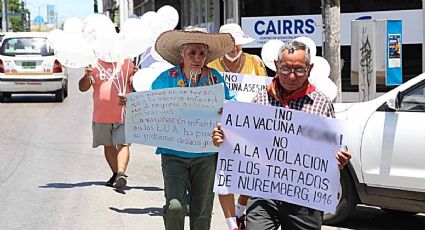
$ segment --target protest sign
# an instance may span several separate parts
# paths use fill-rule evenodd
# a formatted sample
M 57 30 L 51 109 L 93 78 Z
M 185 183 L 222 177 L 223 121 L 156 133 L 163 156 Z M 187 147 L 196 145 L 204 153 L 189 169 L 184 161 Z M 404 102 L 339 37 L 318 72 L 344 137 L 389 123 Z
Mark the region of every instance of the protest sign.
M 231 94 L 235 95 L 236 100 L 242 102 L 251 102 L 253 98 L 258 92 L 263 90 L 267 88 L 273 78 L 268 77 L 264 76 L 260 76 L 245 74 L 226 72 L 220 72 L 225 80 L 225 82 L 229 89 Z
M 219 149 L 213 146 L 211 137 L 212 131 L 220 120 L 219 109 L 223 107 L 224 95 L 224 84 L 216 84 L 218 85 L 191 88 L 187 87 L 181 87 L 157 90 L 137 92 L 129 94 L 126 106 L 126 140 L 131 143 L 137 143 L 183 151 L 200 153 L 203 152 L 215 152 Z
M 340 120 L 324 117 L 286 108 L 237 102 L 225 102 L 222 119 L 222 128 L 225 136 L 224 141 L 220 147 L 216 173 L 214 191 L 220 194 L 243 194 L 251 196 L 280 200 L 328 212 L 335 212 L 337 201 L 337 194 L 339 190 L 339 167 L 335 156 L 343 141 L 343 124 Z

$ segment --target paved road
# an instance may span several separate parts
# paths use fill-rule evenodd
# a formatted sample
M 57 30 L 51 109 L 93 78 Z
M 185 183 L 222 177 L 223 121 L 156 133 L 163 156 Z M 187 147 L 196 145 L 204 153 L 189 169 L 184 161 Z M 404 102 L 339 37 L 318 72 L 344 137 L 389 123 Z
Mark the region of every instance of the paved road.
M 135 144 L 131 148 L 131 157 L 128 171 L 129 179 L 129 188 L 121 193 L 103 185 L 104 181 L 110 177 L 110 172 L 105 162 L 101 149 L 91 149 L 91 93 L 79 93 L 77 89 L 78 76 L 82 71 L 74 71 L 70 81 L 70 96 L 62 103 L 55 103 L 52 95 L 29 96 L 23 95 L 13 96 L 11 101 L 0 105 L 1 128 L 0 137 L 0 229 L 73 229 L 80 230 L 89 229 L 93 230 L 115 229 L 147 229 L 152 230 L 163 229 L 162 219 L 163 187 L 159 158 L 153 153 L 154 148 Z M 326 226 L 322 229 L 425 229 L 425 216 L 416 216 L 406 217 L 385 215 L 378 209 L 360 207 L 357 217 L 337 227 Z M 223 216 L 216 198 L 211 230 L 225 230 Z

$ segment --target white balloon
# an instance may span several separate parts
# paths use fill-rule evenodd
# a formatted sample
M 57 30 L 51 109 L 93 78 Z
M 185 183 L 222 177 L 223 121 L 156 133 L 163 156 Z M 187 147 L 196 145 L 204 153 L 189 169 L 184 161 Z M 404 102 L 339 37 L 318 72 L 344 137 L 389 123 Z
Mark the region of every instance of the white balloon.
M 165 20 L 165 18 L 153 11 L 148 11 L 142 15 L 140 19 L 149 26 L 152 32 L 152 42 L 154 42 L 161 33 L 167 31 Z
M 311 57 L 312 57 L 316 56 L 317 52 L 316 44 L 315 43 L 311 38 L 302 36 L 300 37 L 298 37 L 293 40 L 300 42 L 301 42 L 308 46 L 310 50 Z
M 154 70 L 158 70 L 158 71 L 162 72 L 175 66 L 173 66 L 173 65 L 167 62 L 155 62 L 153 63 L 148 67 L 154 69 Z
M 276 67 L 274 63 L 275 60 L 277 59 L 279 50 L 283 44 L 284 43 L 280 40 L 270 40 L 264 44 L 261 51 L 261 57 L 266 66 L 270 69 L 274 71 L 276 71 Z
M 51 31 L 50 31 L 47 36 L 47 43 L 50 45 L 48 46 L 52 47 L 55 51 L 57 42 L 61 40 L 66 36 L 64 31 L 59 29 L 55 29 Z
M 84 22 L 83 31 L 84 38 L 96 52 L 96 56 L 101 57 L 99 56 L 110 55 L 114 47 L 110 44 L 114 44 L 115 36 L 117 36 L 113 22 L 105 15 L 101 14 L 92 14 L 87 17 Z
M 151 20 L 149 19 L 156 16 L 152 16 L 158 14 L 154 11 L 149 11 L 145 12 L 142 16 L 141 14 L 140 18 L 142 21 L 149 20 Z
M 83 22 L 80 18 L 72 17 L 66 20 L 63 26 L 63 31 L 69 33 L 81 33 L 83 30 Z
M 327 79 L 323 79 L 315 84 L 316 88 L 320 91 L 324 93 L 327 97 L 333 101 L 336 98 L 337 94 L 337 87 L 333 81 L 329 78 L 325 78 Z
M 135 74 L 132 79 L 132 84 L 134 89 L 138 92 L 143 91 L 147 91 L 151 89 L 151 86 L 154 80 L 158 77 L 161 72 L 157 70 L 150 68 L 142 68 L 144 69 L 139 69 Z
M 150 46 L 152 46 L 152 32 L 149 26 L 140 19 L 136 18 L 129 18 L 123 25 L 120 33 L 119 34 L 119 42 L 120 50 L 119 55 L 125 57 L 135 57 L 139 55 L 143 52 Z
M 69 68 L 79 68 L 84 67 L 92 63 L 96 58 L 93 51 L 90 47 L 88 43 L 86 42 L 81 34 L 69 33 L 65 33 L 63 37 L 56 44 L 56 56 L 60 63 L 65 66 Z
M 328 61 L 322 57 L 318 56 L 314 56 L 316 57 L 312 57 L 311 63 L 315 64 L 314 65 L 310 73 L 309 80 L 312 84 L 317 84 L 317 82 L 321 81 L 324 79 L 328 79 L 331 70 Z
M 164 22 L 166 26 L 166 30 L 172 30 L 177 26 L 179 19 L 179 15 L 177 10 L 173 7 L 169 5 L 165 5 L 158 9 L 157 14 L 161 16 L 161 17 L 165 19 Z

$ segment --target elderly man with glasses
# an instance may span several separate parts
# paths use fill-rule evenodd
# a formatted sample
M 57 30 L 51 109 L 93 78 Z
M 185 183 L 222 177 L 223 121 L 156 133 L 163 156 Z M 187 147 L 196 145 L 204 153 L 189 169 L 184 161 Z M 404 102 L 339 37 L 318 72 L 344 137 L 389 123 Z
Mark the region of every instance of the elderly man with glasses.
M 321 92 L 317 90 L 315 86 L 309 83 L 308 78 L 312 68 L 311 57 L 309 47 L 302 43 L 297 41 L 291 41 L 286 43 L 280 48 L 277 60 L 275 60 L 276 70 L 276 75 L 267 89 L 258 93 L 252 102 L 265 105 L 283 107 L 293 109 L 326 117 L 335 117 L 334 107 L 330 99 Z M 321 229 L 323 212 L 306 207 L 281 201 L 261 198 L 251 198 L 248 204 L 247 215 L 247 224 L 246 229 L 251 230 L 255 230 L 259 229 L 266 230 L 279 229 L 280 225 L 284 229 L 296 230 L 307 229 Z M 339 168 L 341 169 L 347 164 L 352 155 L 348 151 L 343 149 L 336 153 Z M 213 132 L 213 144 L 218 147 L 223 141 L 224 133 L 218 126 Z

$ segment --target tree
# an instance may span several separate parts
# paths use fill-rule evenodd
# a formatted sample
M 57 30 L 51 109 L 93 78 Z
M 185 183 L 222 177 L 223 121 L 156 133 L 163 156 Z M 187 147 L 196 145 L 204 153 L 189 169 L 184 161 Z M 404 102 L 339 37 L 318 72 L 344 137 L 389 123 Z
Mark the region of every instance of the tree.
M 8 8 L 7 12 L 9 16 L 10 23 L 10 27 L 11 27 L 13 31 L 17 32 L 26 30 L 25 29 L 22 14 L 25 14 L 29 12 L 28 9 L 24 9 L 22 5 L 20 0 L 7 0 L 7 8 Z M 0 0 L 1 6 L 3 5 L 3 0 Z M 2 7 L 0 7 L 1 11 L 3 11 Z
M 323 54 L 324 58 L 330 63 L 331 71 L 330 77 L 332 81 L 336 84 L 337 88 L 337 96 L 334 102 L 342 102 L 341 89 L 341 71 L 342 67 L 341 62 L 340 39 L 340 0 L 322 0 L 322 14 L 324 29 Z

